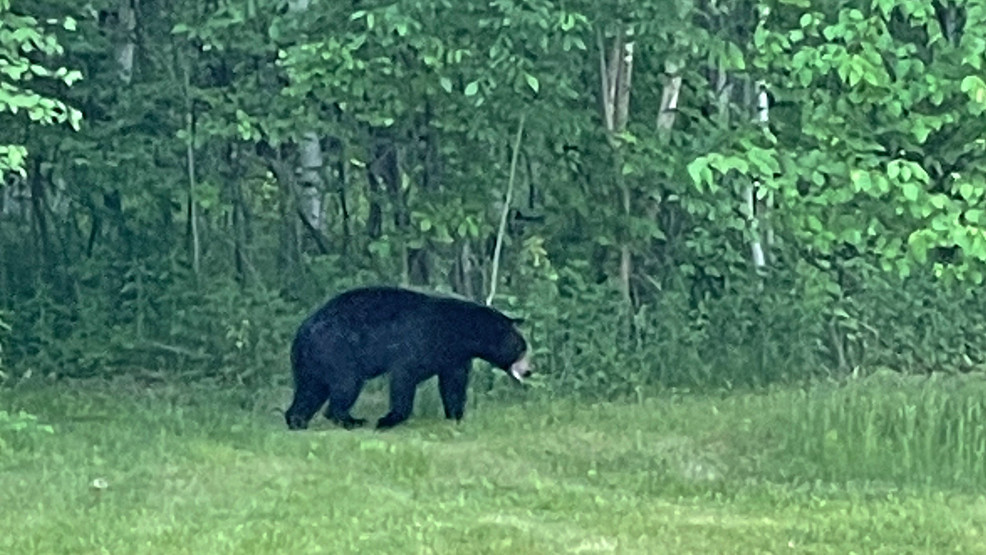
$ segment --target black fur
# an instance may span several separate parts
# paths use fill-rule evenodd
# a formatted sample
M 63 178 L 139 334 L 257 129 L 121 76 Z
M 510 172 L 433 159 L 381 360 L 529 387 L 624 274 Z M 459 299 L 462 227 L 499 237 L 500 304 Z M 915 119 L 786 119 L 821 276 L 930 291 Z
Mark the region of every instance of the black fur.
M 376 423 L 378 428 L 390 428 L 406 420 L 411 414 L 417 385 L 436 374 L 447 418 L 459 420 L 463 417 L 470 364 L 472 358 L 479 358 L 507 371 L 519 366 L 523 376 L 528 371 L 526 355 L 527 343 L 516 328 L 516 321 L 491 308 L 461 299 L 435 296 L 395 287 L 372 287 L 351 290 L 332 299 L 301 325 L 293 342 L 291 356 L 295 386 L 295 398 L 285 417 L 289 429 L 304 429 L 317 411 L 328 399 L 327 417 L 347 428 L 363 425 L 366 421 L 351 417 L 350 410 L 368 379 L 390 373 L 390 411 Z

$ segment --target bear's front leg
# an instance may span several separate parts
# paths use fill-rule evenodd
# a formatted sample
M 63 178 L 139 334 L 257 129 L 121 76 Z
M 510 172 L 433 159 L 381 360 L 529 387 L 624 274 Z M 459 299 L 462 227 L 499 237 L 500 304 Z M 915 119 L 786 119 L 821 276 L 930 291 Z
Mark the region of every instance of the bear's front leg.
M 386 429 L 391 428 L 403 422 L 409 418 L 412 412 L 417 381 L 410 371 L 396 370 L 391 372 L 390 385 L 390 412 L 377 421 L 377 429 Z
M 293 402 L 285 413 L 285 418 L 288 428 L 292 430 L 301 430 L 307 428 L 309 421 L 328 397 L 328 388 L 321 383 L 299 380 L 297 384 Z
M 444 408 L 446 418 L 451 419 L 460 420 L 463 418 L 467 395 L 467 390 L 469 370 L 469 364 L 445 370 L 439 374 L 439 388 Z

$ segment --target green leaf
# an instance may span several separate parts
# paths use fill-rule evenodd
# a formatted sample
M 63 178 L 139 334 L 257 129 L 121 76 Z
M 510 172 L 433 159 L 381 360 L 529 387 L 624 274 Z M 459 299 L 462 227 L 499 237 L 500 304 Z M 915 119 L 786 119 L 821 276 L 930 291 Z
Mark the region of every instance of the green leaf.
M 886 86 L 888 83 L 887 75 L 883 72 L 875 71 L 873 68 L 869 67 L 863 70 L 863 79 L 869 84 L 876 87 Z
M 916 202 L 919 196 L 920 190 L 920 186 L 916 182 L 909 181 L 902 184 L 902 192 L 905 199 L 912 202 Z
M 924 168 L 919 164 L 915 163 L 911 163 L 911 169 L 914 176 L 919 182 L 924 183 L 930 183 L 930 177 Z
M 535 94 L 539 92 L 539 81 L 533 75 L 525 73 L 525 78 L 528 85 L 531 88 Z
M 472 81 L 465 86 L 464 93 L 465 97 L 470 97 L 476 95 L 478 91 L 478 81 Z
M 844 29 L 840 26 L 830 26 L 823 28 L 822 33 L 826 40 L 832 41 L 836 38 L 842 37 L 844 33 Z
M 848 83 L 851 87 L 855 87 L 860 81 L 862 77 L 862 72 L 858 66 L 854 64 L 849 67 L 848 79 Z
M 746 69 L 745 61 L 741 50 L 735 43 L 730 42 L 727 43 L 726 60 L 727 67 L 733 68 L 742 71 Z
M 858 191 L 865 192 L 869 192 L 872 188 L 872 181 L 869 172 L 857 169 L 851 172 L 851 181 Z
M 921 119 L 919 118 L 914 120 L 911 129 L 912 132 L 919 143 L 925 143 L 932 129 L 926 125 L 926 123 Z
M 986 84 L 980 76 L 970 75 L 963 79 L 960 86 L 961 90 L 969 95 L 970 99 L 978 105 L 974 111 L 980 113 L 986 105 Z
M 884 17 L 889 17 L 891 13 L 897 6 L 896 0 L 876 0 L 874 3 L 880 8 L 883 13 Z
M 452 82 L 449 78 L 445 77 L 441 77 L 439 80 L 440 87 L 448 93 L 452 93 Z
M 708 165 L 708 161 L 706 157 L 701 157 L 694 160 L 687 165 L 686 169 L 693 182 L 700 190 L 704 182 L 704 178 L 709 170 Z M 707 174 L 711 177 L 711 172 Z
M 919 230 L 912 233 L 908 239 L 908 244 L 911 252 L 915 260 L 920 264 L 925 264 L 927 261 L 927 253 L 929 246 L 927 236 L 927 230 Z
M 885 194 L 890 191 L 891 188 L 889 179 L 882 174 L 878 173 L 873 176 L 873 196 L 877 196 Z
M 560 24 L 559 26 L 562 31 L 569 31 L 575 27 L 575 19 L 573 13 L 565 13 L 560 16 Z
M 701 169 L 701 174 L 706 183 L 712 191 L 716 190 L 714 179 L 712 172 L 710 167 L 706 166 Z
M 762 175 L 771 175 L 777 172 L 779 168 L 777 162 L 775 149 L 751 148 L 747 152 L 747 158 L 754 168 Z M 738 167 L 742 173 L 747 173 L 746 168 L 747 164 L 743 162 L 742 167 Z
M 986 88 L 986 82 L 984 82 L 982 78 L 976 75 L 969 75 L 962 79 L 960 86 L 961 93 L 969 93 L 978 89 L 982 89 Z
M 908 181 L 912 178 L 912 173 L 911 166 L 902 162 L 898 161 L 897 163 L 899 170 L 899 176 L 902 181 Z

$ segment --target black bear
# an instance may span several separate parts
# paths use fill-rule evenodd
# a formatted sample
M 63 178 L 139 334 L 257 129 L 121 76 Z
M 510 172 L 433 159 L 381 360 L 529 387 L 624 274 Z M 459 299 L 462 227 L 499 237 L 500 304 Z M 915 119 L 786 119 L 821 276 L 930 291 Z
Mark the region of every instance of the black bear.
M 406 420 L 411 415 L 417 384 L 433 376 L 438 375 L 440 392 L 447 418 L 459 420 L 463 417 L 470 364 L 473 358 L 480 358 L 508 372 L 514 379 L 521 381 L 533 371 L 527 353 L 527 343 L 516 327 L 519 322 L 489 307 L 461 299 L 435 296 L 395 287 L 367 287 L 347 291 L 332 299 L 301 324 L 292 344 L 291 359 L 295 388 L 294 401 L 284 415 L 289 429 L 304 429 L 317 411 L 328 400 L 325 416 L 348 429 L 362 425 L 366 421 L 351 417 L 350 411 L 367 380 L 390 372 L 390 411 L 377 422 L 377 429 L 390 428 Z

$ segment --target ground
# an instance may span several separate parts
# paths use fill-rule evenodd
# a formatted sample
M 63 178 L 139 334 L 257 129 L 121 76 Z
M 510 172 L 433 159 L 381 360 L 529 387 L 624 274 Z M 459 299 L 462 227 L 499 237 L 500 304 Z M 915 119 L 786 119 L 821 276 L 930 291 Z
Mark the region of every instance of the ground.
M 0 552 L 5 553 L 369 553 L 711 553 L 984 552 L 981 524 L 986 518 L 986 501 L 977 490 L 853 480 L 821 480 L 798 475 L 802 466 L 770 445 L 778 407 L 785 407 L 796 393 L 661 394 L 636 401 L 603 403 L 535 398 L 534 394 L 507 392 L 502 399 L 479 398 L 470 419 L 455 427 L 444 422 L 436 391 L 423 392 L 417 418 L 395 433 L 347 432 L 320 421 L 309 434 L 289 434 L 277 410 L 291 395 L 288 387 L 259 391 L 167 385 L 56 384 L 0 390 L 0 408 L 30 411 L 55 428 L 52 434 L 0 430 L 0 500 Z M 387 400 L 378 387 L 356 406 L 355 414 L 377 413 Z

